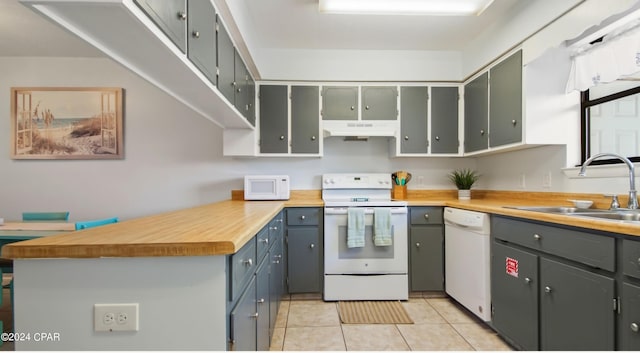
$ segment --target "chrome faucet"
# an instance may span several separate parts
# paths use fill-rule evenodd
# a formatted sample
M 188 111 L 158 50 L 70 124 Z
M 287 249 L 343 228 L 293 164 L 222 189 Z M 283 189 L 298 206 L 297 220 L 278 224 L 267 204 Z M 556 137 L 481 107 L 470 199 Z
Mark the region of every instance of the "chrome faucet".
M 634 166 L 632 162 L 627 158 L 613 153 L 600 153 L 590 157 L 584 162 L 580 169 L 579 176 L 586 176 L 586 168 L 592 161 L 601 157 L 607 156 L 612 157 L 619 159 L 624 162 L 627 166 L 629 170 L 629 180 L 630 184 L 629 197 L 627 208 L 630 209 L 638 209 L 637 193 L 635 187 L 635 179 Z

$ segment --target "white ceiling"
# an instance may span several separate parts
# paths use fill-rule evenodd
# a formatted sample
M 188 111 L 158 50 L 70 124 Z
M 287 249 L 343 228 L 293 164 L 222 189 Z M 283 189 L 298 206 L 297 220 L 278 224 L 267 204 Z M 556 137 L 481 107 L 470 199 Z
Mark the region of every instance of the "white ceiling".
M 374 15 L 370 16 L 321 14 L 317 11 L 318 4 L 316 0 L 232 0 L 242 2 L 251 20 L 256 42 L 263 48 L 292 49 L 363 49 L 392 50 L 460 50 L 485 28 L 498 19 L 520 9 L 527 0 L 497 0 L 480 16 L 461 17 L 449 16 L 388 16 Z M 59 56 L 90 57 L 101 56 L 102 53 L 14 0 L 0 0 L 0 56 Z
M 229 2 L 238 2 L 242 3 L 251 23 L 255 37 L 255 41 L 261 48 L 278 49 L 344 49 L 367 50 L 413 50 L 458 51 L 462 49 L 486 28 L 503 16 L 509 16 L 524 9 L 528 0 L 495 0 L 490 7 L 479 16 L 446 16 L 360 15 L 322 14 L 318 12 L 318 0 L 225 0 L 233 12 L 235 5 Z

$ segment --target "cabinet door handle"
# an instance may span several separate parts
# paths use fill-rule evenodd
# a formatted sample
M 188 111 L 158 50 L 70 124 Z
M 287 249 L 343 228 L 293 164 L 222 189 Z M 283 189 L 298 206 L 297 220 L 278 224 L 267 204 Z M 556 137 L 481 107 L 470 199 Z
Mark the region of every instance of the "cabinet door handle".
M 200 36 L 200 35 L 199 31 L 193 31 L 192 33 L 192 37 L 195 38 L 199 38 Z
M 541 238 L 542 237 L 538 234 L 534 234 L 533 237 L 535 240 L 540 240 Z
M 263 298 L 261 298 L 256 301 L 258 302 L 256 303 L 261 304 L 265 302 L 265 299 Z
M 424 214 L 424 217 L 427 221 L 429 218 L 429 214 Z
M 370 108 L 370 106 L 366 105 L 365 108 L 365 110 L 369 110 Z
M 315 248 L 315 244 L 313 243 L 312 242 L 309 246 L 310 250 L 311 249 Z
M 279 139 L 282 140 L 286 139 L 285 138 L 284 134 L 283 136 L 282 134 Z
M 517 121 L 515 119 L 511 121 L 512 125 L 515 126 L 517 125 Z
M 550 293 L 552 292 L 552 288 L 548 286 L 546 286 L 544 290 L 545 290 L 546 293 Z
M 636 323 L 631 323 L 630 327 L 631 331 L 635 332 L 639 332 L 639 325 Z
M 250 258 L 246 260 L 245 259 L 244 264 L 247 266 L 252 266 L 253 262 L 251 258 Z
M 241 88 L 237 88 L 237 92 L 240 93 L 241 93 Z
M 316 136 L 312 136 L 311 139 L 313 141 L 317 140 L 316 139 Z
M 265 239 L 260 239 L 260 241 L 266 244 L 268 244 L 269 240 L 268 238 L 263 238 Z
M 279 228 L 277 227 L 269 227 L 269 230 L 276 230 Z
M 404 140 L 409 140 L 409 136 L 407 135 L 405 135 Z
M 300 218 L 301 220 L 305 220 L 306 218 L 306 216 L 305 215 L 301 215 Z
M 640 258 L 638 258 L 637 261 L 638 265 L 640 265 Z
M 177 12 L 177 18 L 181 20 L 186 20 L 187 17 L 186 12 L 182 11 L 178 11 L 180 12 Z
M 524 278 L 526 284 L 530 284 L 532 282 L 531 278 L 526 277 L 525 280 Z
M 415 244 L 417 249 L 418 248 L 420 247 L 420 243 L 418 242 Z
M 355 106 L 351 106 L 350 109 L 351 110 L 355 110 Z
M 439 135 L 438 137 L 437 135 L 435 138 L 436 141 L 439 141 L 440 139 Z
M 260 314 L 256 312 L 255 314 L 249 315 L 250 318 L 257 319 L 259 315 Z
M 483 136 L 484 136 L 485 132 L 483 129 L 481 130 L 480 131 L 480 135 Z

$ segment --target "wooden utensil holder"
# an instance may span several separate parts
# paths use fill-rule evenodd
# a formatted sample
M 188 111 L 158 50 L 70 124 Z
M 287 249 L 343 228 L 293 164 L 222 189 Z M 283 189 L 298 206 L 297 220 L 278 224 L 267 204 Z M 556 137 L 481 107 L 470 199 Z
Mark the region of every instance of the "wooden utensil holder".
M 401 200 L 403 200 L 407 198 L 407 186 L 405 185 L 393 185 L 392 192 L 392 199 Z

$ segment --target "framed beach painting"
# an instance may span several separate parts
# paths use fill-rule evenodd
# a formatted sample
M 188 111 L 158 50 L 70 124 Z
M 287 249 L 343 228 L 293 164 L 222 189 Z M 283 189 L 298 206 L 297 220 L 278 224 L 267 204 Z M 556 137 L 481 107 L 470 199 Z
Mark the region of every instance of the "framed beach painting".
M 123 159 L 123 90 L 119 88 L 53 87 L 12 87 L 11 92 L 11 159 Z

